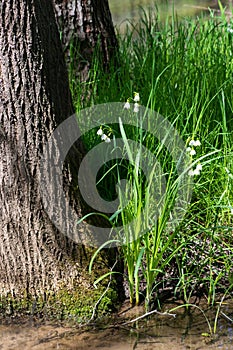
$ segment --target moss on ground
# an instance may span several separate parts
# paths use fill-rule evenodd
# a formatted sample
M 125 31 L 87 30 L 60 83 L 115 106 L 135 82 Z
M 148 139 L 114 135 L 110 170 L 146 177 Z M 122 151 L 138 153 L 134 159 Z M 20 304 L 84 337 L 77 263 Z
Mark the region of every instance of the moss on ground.
M 97 289 L 86 289 L 82 288 L 73 290 L 68 290 L 64 288 L 55 293 L 48 292 L 41 296 L 34 298 L 26 296 L 19 299 L 16 298 L 11 295 L 0 297 L 0 312 L 2 316 L 26 316 L 30 315 L 47 319 L 71 320 L 80 323 L 85 323 L 89 321 L 93 314 L 93 310 L 95 310 L 94 314 L 95 318 L 100 318 L 105 315 L 109 314 L 116 309 L 117 304 L 119 304 L 117 292 L 113 288 L 109 288 L 105 294 L 105 287 L 101 287 Z

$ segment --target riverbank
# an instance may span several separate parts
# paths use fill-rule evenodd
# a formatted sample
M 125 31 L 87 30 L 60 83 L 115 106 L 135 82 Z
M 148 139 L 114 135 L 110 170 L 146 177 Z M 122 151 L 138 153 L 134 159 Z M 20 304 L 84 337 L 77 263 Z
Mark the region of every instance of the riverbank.
M 218 332 L 211 337 L 207 335 L 209 329 L 208 320 L 211 326 L 214 326 L 216 315 L 216 308 L 208 308 L 204 299 L 195 302 L 205 314 L 195 307 L 191 307 L 188 312 L 184 307 L 180 308 L 173 312 L 176 316 L 169 315 L 164 312 L 182 304 L 181 302 L 168 302 L 164 304 L 163 309 L 160 314 L 154 312 L 150 317 L 145 317 L 143 306 L 131 308 L 128 302 L 125 302 L 120 311 L 110 319 L 103 319 L 97 323 L 93 323 L 85 326 L 75 324 L 56 321 L 50 322 L 32 318 L 16 319 L 5 319 L 0 326 L 0 332 L 1 336 L 0 345 L 0 350 L 14 350 L 18 349 L 31 350 L 50 350 L 54 349 L 67 350 L 84 350 L 88 349 L 95 350 L 100 349 L 123 350 L 150 350 L 154 349 L 158 350 L 169 349 L 177 350 L 190 349 L 220 349 L 225 350 L 232 349 L 233 343 L 233 325 L 225 316 L 233 315 L 233 302 L 230 300 L 225 302 L 221 309 L 223 313 L 219 313 L 218 322 Z

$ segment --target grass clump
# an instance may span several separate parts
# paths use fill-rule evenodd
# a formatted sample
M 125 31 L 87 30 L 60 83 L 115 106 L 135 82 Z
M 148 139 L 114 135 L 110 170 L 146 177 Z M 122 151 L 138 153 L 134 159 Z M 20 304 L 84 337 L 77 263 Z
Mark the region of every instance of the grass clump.
M 160 23 L 157 15 L 142 13 L 138 26 L 130 26 L 124 35 L 118 35 L 119 43 L 119 67 L 111 65 L 107 74 L 103 69 L 97 55 L 93 59 L 93 63 L 88 82 L 80 84 L 77 80 L 72 85 L 74 98 L 82 89 L 83 99 L 77 99 L 76 106 L 78 110 L 91 105 L 112 102 L 122 102 L 122 109 L 129 95 L 135 97 L 134 91 L 140 93 L 140 104 L 150 110 L 158 112 L 176 129 L 190 153 L 190 160 L 186 170 L 193 182 L 191 201 L 182 222 L 173 230 L 168 231 L 169 218 L 176 201 L 177 189 L 180 177 L 175 169 L 169 151 L 162 149 L 162 144 L 151 135 L 131 126 L 119 125 L 117 131 L 110 125 L 112 136 L 111 143 L 117 136 L 123 139 L 123 150 L 130 160 L 130 150 L 127 140 L 132 139 L 148 148 L 160 163 L 162 172 L 166 178 L 166 194 L 163 198 L 163 205 L 154 223 L 148 213 L 141 221 L 141 212 L 153 205 L 153 199 L 150 195 L 152 184 L 149 177 L 146 182 L 140 169 L 143 152 L 140 148 L 130 162 L 119 161 L 103 166 L 98 187 L 99 193 L 106 193 L 106 187 L 111 198 L 111 189 L 115 189 L 116 183 L 123 174 L 131 185 L 124 193 L 119 192 L 120 205 L 118 211 L 110 217 L 113 227 L 122 224 L 125 241 L 121 241 L 120 250 L 125 263 L 130 298 L 131 302 L 138 304 L 141 296 L 145 297 L 147 309 L 159 300 L 161 290 L 165 288 L 172 290 L 173 295 L 183 299 L 187 305 L 191 296 L 200 293 L 206 295 L 209 304 L 214 304 L 218 290 L 231 295 L 233 280 L 232 262 L 233 174 L 233 39 L 233 22 L 226 19 L 223 12 L 220 18 L 210 14 L 209 18 L 175 20 Z M 130 194 L 130 200 L 126 206 L 125 193 Z M 192 141 L 199 141 L 198 147 L 193 148 Z M 94 141 L 85 137 L 87 146 Z M 134 226 L 127 224 L 134 219 Z

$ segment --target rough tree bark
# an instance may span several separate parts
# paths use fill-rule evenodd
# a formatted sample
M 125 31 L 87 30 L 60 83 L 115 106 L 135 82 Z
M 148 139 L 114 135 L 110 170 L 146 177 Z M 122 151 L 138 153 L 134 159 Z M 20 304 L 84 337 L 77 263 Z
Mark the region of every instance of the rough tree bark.
M 70 47 L 71 42 L 73 47 L 77 49 L 78 47 L 78 57 L 75 62 L 79 76 L 83 80 L 87 80 L 93 52 L 97 45 L 99 45 L 104 66 L 107 68 L 110 61 L 111 60 L 116 58 L 117 40 L 109 7 L 108 0 L 53 0 L 54 4 L 56 18 L 61 35 L 61 39 L 64 51 L 69 63 Z
M 0 6 L 0 162 L 0 294 L 5 295 L 10 292 L 12 296 L 22 296 L 43 294 L 47 291 L 56 291 L 63 286 L 67 288 L 73 288 L 75 284 L 81 283 L 83 287 L 90 287 L 85 271 L 85 255 L 82 247 L 60 233 L 55 227 L 44 210 L 39 189 L 39 157 L 48 138 L 57 125 L 73 113 L 67 73 L 61 45 L 55 19 L 52 2 L 47 0 L 2 0 Z M 72 178 L 72 171 L 68 168 L 64 173 L 64 177 L 67 188 L 72 198 L 72 188 L 69 184 Z M 81 217 L 79 200 L 75 194 L 72 199 Z M 81 150 L 76 156 L 76 160 L 82 157 Z

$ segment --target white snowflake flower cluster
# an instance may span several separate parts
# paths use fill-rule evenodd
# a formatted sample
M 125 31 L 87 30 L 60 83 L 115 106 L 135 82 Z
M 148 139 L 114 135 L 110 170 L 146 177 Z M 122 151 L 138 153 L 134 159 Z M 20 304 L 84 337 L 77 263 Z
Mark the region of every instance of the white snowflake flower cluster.
M 202 169 L 202 165 L 200 164 L 201 163 L 197 164 L 196 168 L 194 170 L 192 169 L 189 170 L 188 175 L 191 176 L 200 175 L 200 173 Z
M 111 141 L 110 137 L 104 133 L 103 129 L 101 128 L 103 127 L 100 127 L 97 132 L 97 135 L 101 137 L 101 140 L 107 143 L 110 143 Z
M 196 154 L 196 149 L 195 151 L 194 147 L 202 145 L 201 144 L 199 140 L 194 141 L 196 140 L 191 140 L 189 143 L 189 147 L 187 147 L 186 151 L 190 153 L 191 157 L 192 156 Z
M 134 96 L 133 100 L 134 102 L 134 106 L 133 111 L 136 113 L 140 112 L 139 111 L 140 103 L 139 105 L 140 97 L 140 96 L 138 92 L 134 92 Z M 124 109 L 125 109 L 129 110 L 131 106 L 130 103 L 130 98 L 128 98 L 126 103 L 124 105 Z
M 190 155 L 191 157 L 197 154 L 196 153 L 195 147 L 197 147 L 201 145 L 201 142 L 198 140 L 191 140 L 189 143 L 189 145 L 186 150 Z M 189 177 L 190 176 L 200 175 L 200 173 L 202 169 L 202 165 L 199 163 L 198 163 L 195 169 L 190 169 L 188 173 Z

